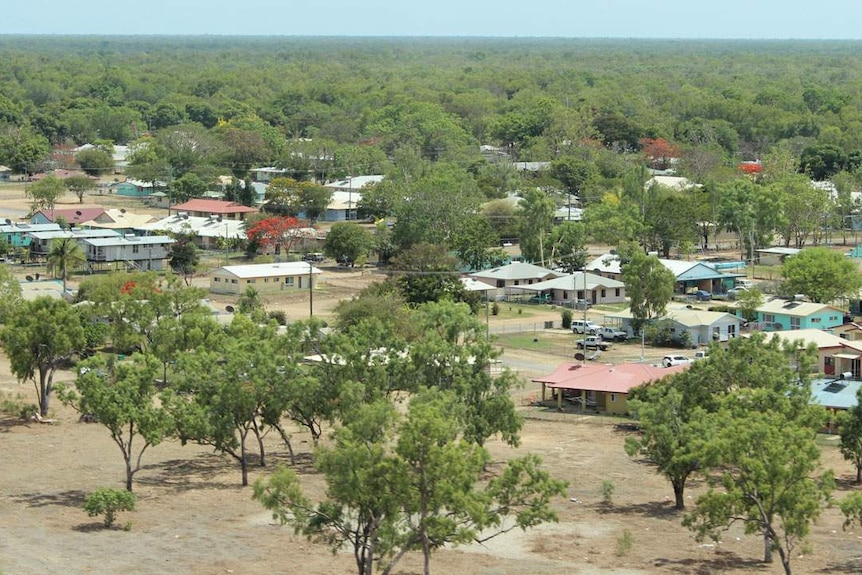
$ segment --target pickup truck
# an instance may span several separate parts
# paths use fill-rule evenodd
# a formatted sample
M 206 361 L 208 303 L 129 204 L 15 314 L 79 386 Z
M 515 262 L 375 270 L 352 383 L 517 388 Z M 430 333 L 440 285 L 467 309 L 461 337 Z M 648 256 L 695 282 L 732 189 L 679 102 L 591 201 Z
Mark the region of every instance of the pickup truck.
M 611 347 L 611 343 L 604 341 L 600 336 L 586 336 L 586 338 L 578 338 L 575 343 L 577 349 L 598 349 L 602 351 L 606 351 Z
M 598 333 L 599 337 L 607 341 L 624 341 L 628 338 L 627 333 L 614 327 L 604 326 Z

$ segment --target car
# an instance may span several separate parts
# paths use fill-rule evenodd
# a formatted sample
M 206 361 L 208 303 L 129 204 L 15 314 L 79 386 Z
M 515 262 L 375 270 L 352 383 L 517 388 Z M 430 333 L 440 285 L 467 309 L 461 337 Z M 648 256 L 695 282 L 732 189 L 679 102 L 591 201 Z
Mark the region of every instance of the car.
M 742 286 L 738 286 L 727 291 L 727 298 L 731 300 L 737 299 L 740 294 L 748 290 L 749 288 Z
M 606 351 L 611 347 L 610 343 L 605 341 L 598 336 L 593 335 L 577 340 L 575 343 L 577 349 L 598 349 L 602 351 Z
M 573 320 L 571 326 L 573 332 L 579 334 L 586 333 L 589 335 L 597 335 L 603 327 L 588 320 Z
M 307 253 L 302 257 L 303 261 L 308 262 L 322 262 L 326 259 L 323 253 Z
M 682 355 L 667 355 L 662 360 L 662 366 L 667 367 L 689 364 L 693 362 L 692 358 Z
M 693 295 L 697 301 L 710 301 L 712 298 L 712 293 L 706 290 L 696 290 Z
M 626 332 L 613 327 L 603 326 L 598 334 L 600 338 L 609 341 L 625 341 L 628 337 Z
M 546 304 L 550 302 L 551 298 L 550 294 L 538 294 L 529 298 L 528 303 L 535 304 Z

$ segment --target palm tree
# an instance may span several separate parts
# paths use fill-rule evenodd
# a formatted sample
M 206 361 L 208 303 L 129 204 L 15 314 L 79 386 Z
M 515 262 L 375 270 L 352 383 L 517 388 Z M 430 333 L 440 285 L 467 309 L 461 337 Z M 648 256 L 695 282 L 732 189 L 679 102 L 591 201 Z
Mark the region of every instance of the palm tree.
M 237 304 L 239 312 L 248 315 L 252 315 L 265 309 L 264 303 L 259 292 L 253 286 L 248 286 L 244 292 L 240 297 Z
M 65 297 L 67 284 L 67 275 L 70 268 L 74 268 L 83 264 L 86 260 L 85 255 L 76 241 L 72 238 L 58 238 L 53 241 L 50 251 L 47 256 L 48 269 L 55 274 L 59 273 L 63 283 L 63 292 Z

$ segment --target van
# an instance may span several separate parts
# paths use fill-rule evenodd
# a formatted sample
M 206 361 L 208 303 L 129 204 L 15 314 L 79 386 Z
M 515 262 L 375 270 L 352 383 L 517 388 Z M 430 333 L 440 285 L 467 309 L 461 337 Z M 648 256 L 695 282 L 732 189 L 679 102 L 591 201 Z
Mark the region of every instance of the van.
M 745 278 L 737 278 L 735 281 L 735 288 L 751 289 L 755 286 L 752 280 Z
M 602 326 L 595 324 L 591 321 L 579 320 L 573 320 L 571 326 L 574 333 L 582 334 L 585 333 L 589 335 L 596 335 L 602 330 Z

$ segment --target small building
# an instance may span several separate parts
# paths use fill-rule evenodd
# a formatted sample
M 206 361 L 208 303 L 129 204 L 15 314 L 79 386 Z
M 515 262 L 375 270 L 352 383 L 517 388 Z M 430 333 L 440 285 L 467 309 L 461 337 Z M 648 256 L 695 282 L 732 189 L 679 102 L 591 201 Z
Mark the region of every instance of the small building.
M 219 238 L 243 240 L 247 237 L 245 221 L 240 220 L 223 218 L 218 216 L 200 217 L 179 213 L 162 219 L 137 226 L 134 231 L 147 234 L 154 233 L 168 233 L 176 235 L 180 234 L 193 236 L 195 245 L 204 249 L 215 249 L 219 247 Z
M 685 294 L 692 290 L 704 290 L 714 294 L 724 293 L 734 286 L 735 278 L 744 276 L 744 274 L 736 273 L 724 273 L 718 270 L 709 262 L 675 260 L 659 258 L 660 263 L 674 274 L 676 281 L 674 290 L 676 294 Z M 616 280 L 622 281 L 622 272 L 619 257 L 609 253 L 596 258 L 586 264 L 585 269 L 589 272 Z
M 317 277 L 323 272 L 308 262 L 282 262 L 282 263 L 224 266 L 212 272 L 209 291 L 216 294 L 229 294 L 239 296 L 249 287 L 254 287 L 260 294 L 277 293 L 286 290 L 314 289 L 317 284 Z
M 85 228 L 108 229 L 114 230 L 123 235 L 134 233 L 134 230 L 143 225 L 152 222 L 155 218 L 149 215 L 132 213 L 123 208 L 109 208 L 92 220 L 81 223 L 81 227 Z
M 553 373 L 531 380 L 542 385 L 542 402 L 546 401 L 546 390 L 551 389 L 558 408 L 562 409 L 564 400 L 574 404 L 580 412 L 586 409 L 613 415 L 624 415 L 628 413 L 627 397 L 632 389 L 680 372 L 688 368 L 688 364 L 665 368 L 641 363 L 625 363 L 617 365 L 605 365 L 574 363 L 562 363 Z
M 31 224 L 20 222 L 14 222 L 7 219 L 5 224 L 0 224 L 0 237 L 7 243 L 15 247 L 29 247 L 32 241 L 31 233 L 36 232 L 61 231 L 60 225 L 55 223 L 35 224 Z
M 176 242 L 168 236 L 140 236 L 130 235 L 122 236 L 118 235 L 114 237 L 94 238 L 83 239 L 83 243 L 86 257 L 91 268 L 102 269 L 121 266 L 146 271 L 152 270 L 157 271 L 164 269 L 164 261 L 168 258 L 170 245 Z
M 794 299 L 773 298 L 757 308 L 757 321 L 751 328 L 763 331 L 773 331 L 811 329 L 817 329 L 824 330 L 838 327 L 844 323 L 844 313 L 841 309 L 825 304 L 802 301 Z
M 251 171 L 254 177 L 255 181 L 265 183 L 271 182 L 273 179 L 283 177 L 288 177 L 288 170 L 282 168 L 270 167 L 253 168 Z
M 196 198 L 183 203 L 172 206 L 170 210 L 177 214 L 184 214 L 189 216 L 202 217 L 220 217 L 224 219 L 244 220 L 247 214 L 260 212 L 258 208 L 246 206 L 233 202 L 221 200 Z
M 741 318 L 729 313 L 707 311 L 692 306 L 674 305 L 667 305 L 665 316 L 652 319 L 650 323 L 668 322 L 672 330 L 672 336 L 674 340 L 680 342 L 684 341 L 693 347 L 705 346 L 715 341 L 720 342 L 725 342 L 741 335 Z M 624 331 L 633 331 L 631 326 L 633 318 L 630 308 L 623 311 L 605 314 L 605 318 L 609 319 L 609 323 L 618 323 Z
M 814 372 L 822 374 L 828 377 L 837 377 L 841 374 L 850 374 L 847 379 L 862 379 L 862 342 L 851 341 L 819 329 L 803 329 L 794 331 L 782 332 L 775 332 L 767 337 L 780 338 L 783 343 L 792 344 L 797 343 L 804 347 L 814 345 L 817 349 L 818 357 L 817 364 L 814 368 Z
M 30 249 L 31 255 L 38 257 L 47 255 L 50 251 L 54 240 L 58 239 L 73 238 L 78 244 L 82 250 L 87 251 L 83 242 L 88 239 L 119 237 L 119 234 L 112 230 L 94 229 L 74 229 L 72 230 L 61 230 L 38 232 L 34 232 L 30 233 L 31 238 Z
M 557 277 L 525 286 L 525 291 L 548 295 L 549 303 L 570 307 L 573 302 L 587 302 L 591 305 L 615 303 L 624 303 L 626 297 L 625 286 L 622 282 L 589 273 L 577 272 L 573 274 Z
M 12 169 L 4 165 L 0 165 L 0 181 L 9 181 L 11 178 Z
M 39 224 L 56 223 L 61 220 L 70 225 L 76 226 L 88 221 L 94 220 L 105 213 L 105 208 L 98 206 L 92 206 L 86 207 L 81 206 L 73 208 L 58 208 L 41 210 L 32 216 L 30 221 L 34 224 Z
M 788 256 L 796 255 L 802 250 L 798 248 L 784 247 L 772 247 L 768 248 L 755 249 L 757 256 L 758 262 L 764 265 L 781 265 Z
M 166 184 L 163 182 L 144 181 L 131 179 L 127 179 L 124 181 L 114 185 L 117 195 L 128 197 L 144 198 L 149 196 L 158 190 L 166 188 Z
M 512 263 L 494 268 L 475 272 L 468 275 L 497 289 L 497 296 L 523 295 L 527 292 L 522 287 L 527 286 L 565 275 L 566 274 L 524 262 L 512 262 Z
M 815 379 L 811 380 L 811 404 L 824 407 L 829 415 L 823 431 L 827 433 L 837 433 L 836 423 L 839 413 L 855 408 L 858 403 L 858 393 L 862 386 L 862 381 L 847 379 L 842 375 L 837 378 Z

